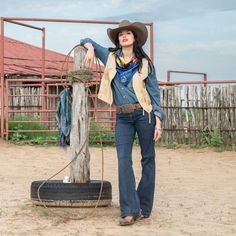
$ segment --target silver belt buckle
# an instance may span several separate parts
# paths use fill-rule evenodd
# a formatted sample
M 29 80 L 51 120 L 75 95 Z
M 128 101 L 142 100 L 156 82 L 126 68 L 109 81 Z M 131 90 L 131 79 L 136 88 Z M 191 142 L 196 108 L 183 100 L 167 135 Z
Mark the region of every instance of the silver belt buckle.
M 132 105 L 133 104 L 125 104 L 121 106 L 120 105 L 121 111 L 121 112 L 126 113 L 130 113 L 134 111 L 134 109 Z

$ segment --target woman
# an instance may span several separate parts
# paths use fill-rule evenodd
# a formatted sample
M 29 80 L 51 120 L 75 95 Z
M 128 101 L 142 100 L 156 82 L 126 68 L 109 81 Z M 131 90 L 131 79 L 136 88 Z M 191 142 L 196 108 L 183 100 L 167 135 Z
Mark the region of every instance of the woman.
M 119 196 L 121 216 L 120 221 L 120 225 L 131 225 L 136 221 L 150 216 L 153 204 L 155 181 L 155 143 L 161 136 L 161 124 L 165 118 L 165 114 L 160 105 L 160 94 L 153 64 L 142 48 L 147 39 L 148 33 L 146 26 L 144 24 L 137 22 L 132 23 L 124 19 L 117 28 L 107 30 L 108 36 L 116 46 L 108 49 L 101 46 L 89 38 L 82 39 L 80 43 L 88 49 L 84 61 L 86 65 L 91 66 L 94 60 L 95 55 L 106 65 L 101 82 L 98 98 L 111 105 L 113 102 L 116 106 L 116 121 L 115 138 L 118 161 L 119 183 Z M 136 186 L 132 163 L 132 148 L 136 132 L 137 132 L 141 150 L 142 176 L 136 191 Z

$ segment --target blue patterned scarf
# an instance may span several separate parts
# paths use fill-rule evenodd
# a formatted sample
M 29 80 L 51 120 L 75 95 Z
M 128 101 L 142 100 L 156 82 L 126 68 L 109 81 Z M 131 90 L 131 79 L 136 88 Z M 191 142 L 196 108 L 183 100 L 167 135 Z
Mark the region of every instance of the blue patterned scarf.
M 122 85 L 127 86 L 130 82 L 132 80 L 133 76 L 137 71 L 139 67 L 139 64 L 137 58 L 136 59 L 135 55 L 129 63 L 126 63 L 124 59 L 121 57 L 117 56 L 116 61 L 117 78 Z

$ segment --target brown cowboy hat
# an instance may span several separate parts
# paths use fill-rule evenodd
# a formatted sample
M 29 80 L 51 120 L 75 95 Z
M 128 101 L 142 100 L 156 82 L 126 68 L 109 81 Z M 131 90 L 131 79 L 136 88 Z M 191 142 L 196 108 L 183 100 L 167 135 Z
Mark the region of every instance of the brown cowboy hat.
M 107 29 L 107 33 L 109 37 L 114 44 L 116 44 L 116 40 L 119 32 L 123 30 L 130 30 L 136 33 L 136 34 L 138 38 L 139 45 L 142 46 L 144 45 L 147 39 L 148 33 L 146 26 L 142 23 L 141 22 L 137 22 L 131 23 L 131 22 L 127 20 L 122 20 L 124 21 L 120 22 L 119 27 L 117 28 L 112 29 L 110 28 Z

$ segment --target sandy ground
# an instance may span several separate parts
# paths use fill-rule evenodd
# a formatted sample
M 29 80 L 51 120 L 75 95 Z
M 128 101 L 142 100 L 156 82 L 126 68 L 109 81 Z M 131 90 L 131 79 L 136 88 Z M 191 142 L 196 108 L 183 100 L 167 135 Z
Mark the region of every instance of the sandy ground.
M 30 201 L 30 185 L 31 181 L 45 179 L 64 166 L 68 161 L 65 151 L 59 147 L 18 146 L 0 141 L 0 235 L 56 235 L 101 236 L 106 235 L 143 236 L 196 235 L 217 236 L 236 235 L 236 153 L 227 151 L 219 153 L 206 149 L 199 150 L 183 149 L 173 149 L 157 148 L 157 181 L 154 208 L 151 218 L 127 227 L 118 226 L 119 210 L 117 180 L 117 164 L 115 148 L 104 148 L 105 166 L 104 179 L 112 183 L 113 198 L 111 207 L 94 209 L 53 208 L 53 213 L 41 207 L 34 207 Z M 101 150 L 97 148 L 90 148 L 91 156 L 91 179 L 101 179 Z M 139 148 L 135 146 L 133 154 L 134 168 L 138 182 L 140 176 L 140 153 Z M 73 220 L 63 219 L 57 216 L 58 213 L 68 216 L 72 214 L 79 216 L 90 216 L 82 220 Z M 55 178 L 61 179 L 68 174 L 68 169 Z

